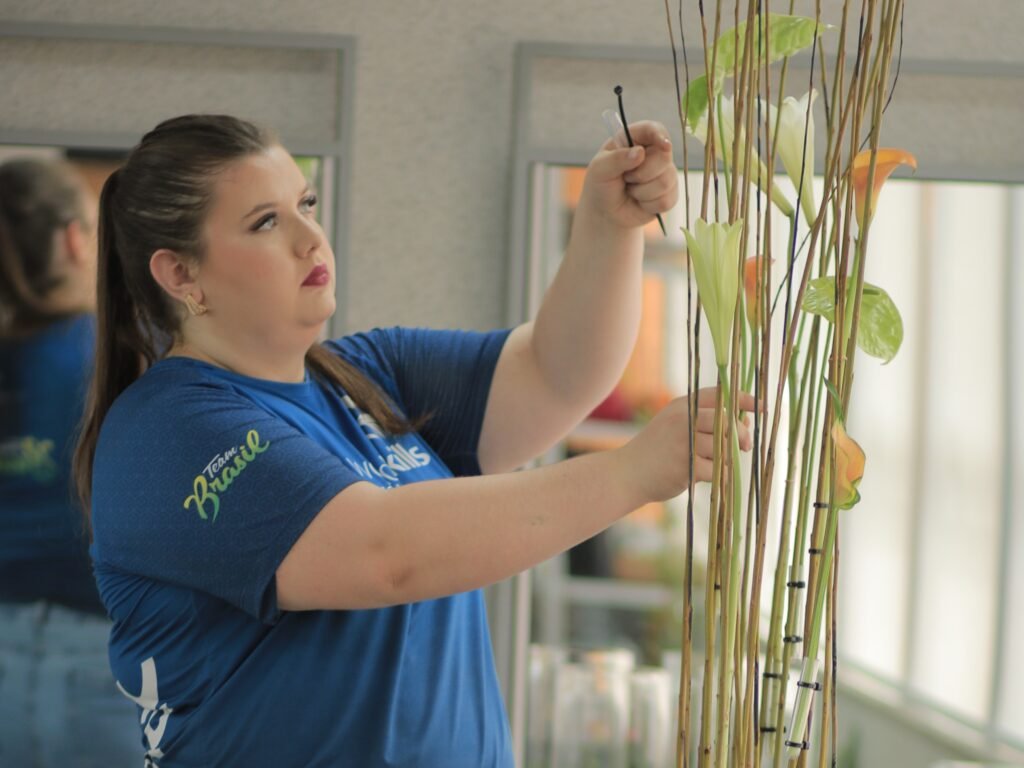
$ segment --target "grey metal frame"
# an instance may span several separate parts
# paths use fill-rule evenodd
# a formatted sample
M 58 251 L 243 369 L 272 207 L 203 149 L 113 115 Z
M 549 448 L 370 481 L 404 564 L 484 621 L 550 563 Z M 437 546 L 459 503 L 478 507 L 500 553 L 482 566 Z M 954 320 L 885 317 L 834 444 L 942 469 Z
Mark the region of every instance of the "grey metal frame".
M 530 143 L 530 112 L 534 61 L 540 58 L 637 62 L 663 62 L 672 65 L 670 48 L 535 42 L 521 42 L 516 47 L 514 75 L 513 145 L 510 184 L 510 227 L 508 245 L 507 322 L 514 325 L 527 320 L 531 271 L 538 266 L 531 261 L 530 230 L 533 210 L 538 203 L 531 179 L 531 168 L 536 164 L 585 165 L 590 159 L 589 153 L 570 148 L 535 146 Z M 996 635 L 994 682 L 988 721 L 982 731 L 990 749 L 1006 744 L 1024 749 L 1024 745 L 997 727 L 1002 686 L 1000 672 L 1008 650 L 1004 646 L 1009 596 L 1007 586 L 1014 503 L 1024 503 L 1024 484 L 1012 475 L 1013 462 L 1022 450 L 1020 432 L 1024 425 L 1024 411 L 1012 398 L 1024 385 L 1024 310 L 1015 302 L 1007 300 L 1007 342 L 1006 390 L 1007 428 L 1004 444 L 1007 470 L 1004 485 Z M 495 608 L 512 611 L 508 616 L 496 617 L 496 625 L 510 632 L 512 647 L 504 647 L 496 637 L 495 652 L 510 711 L 517 756 L 525 737 L 525 720 L 521 717 L 526 673 L 526 646 L 530 642 L 529 572 L 500 586 L 512 595 Z M 974 78 L 1024 78 L 1024 62 L 962 61 L 902 58 L 901 72 Z M 906 668 L 903 682 L 892 686 L 904 702 L 929 707 L 973 729 L 978 726 L 923 698 L 909 686 Z M 920 547 L 921 516 L 915 512 L 913 554 L 910 560 L 909 605 L 917 605 L 919 584 L 915 568 Z M 931 167 L 916 178 L 936 180 L 976 181 L 958 167 Z M 1024 246 L 1024 225 L 1011 221 L 1008 241 L 1014 253 Z M 1006 287 L 1008 293 L 1024 279 L 1024 265 L 1011 260 Z M 985 181 L 1024 183 L 1024 179 L 1009 176 Z M 691 159 L 690 168 L 702 170 L 702 156 Z M 796 56 L 794 64 L 806 68 L 810 61 L 804 56 Z M 703 60 L 703 51 L 698 49 L 690 52 L 691 60 Z M 858 669 L 863 674 L 875 678 L 868 670 Z M 590 601 L 598 596 L 587 594 Z
M 338 306 L 344 308 L 347 303 L 349 244 L 349 199 L 353 127 L 351 107 L 354 103 L 356 39 L 352 36 L 316 34 L 278 33 L 160 27 L 4 22 L 0 37 L 51 40 L 103 41 L 127 43 L 176 44 L 200 46 L 234 46 L 238 47 L 315 50 L 335 53 L 337 57 L 337 79 L 339 91 L 336 98 L 335 132 L 333 140 L 324 142 L 290 139 L 286 134 L 282 136 L 290 151 L 298 155 L 314 155 L 322 158 L 333 181 L 334 206 L 331 212 L 329 236 L 336 256 L 336 295 Z M 33 131 L 0 129 L 0 144 L 73 147 L 86 149 L 129 150 L 141 137 L 135 133 L 38 130 Z M 345 332 L 343 311 L 334 315 L 329 333 L 335 336 Z

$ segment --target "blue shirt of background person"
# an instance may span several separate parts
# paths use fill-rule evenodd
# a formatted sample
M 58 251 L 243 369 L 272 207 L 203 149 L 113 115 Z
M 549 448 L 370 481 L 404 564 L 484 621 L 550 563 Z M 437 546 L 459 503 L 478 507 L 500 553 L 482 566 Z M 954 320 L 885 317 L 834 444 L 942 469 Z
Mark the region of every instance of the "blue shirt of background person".
M 58 320 L 29 336 L 0 339 L 0 601 L 25 602 L 44 600 L 96 613 L 103 614 L 92 573 L 81 512 L 74 499 L 70 477 L 71 457 L 83 409 L 95 342 L 95 319 L 89 314 Z
M 88 555 L 85 519 L 71 480 L 72 455 L 84 407 L 95 347 L 96 263 L 96 198 L 70 166 L 55 161 L 25 158 L 0 164 L 0 765 L 97 768 L 126 764 L 138 750 L 131 709 L 106 675 L 109 622 L 101 605 Z
M 110 656 L 121 688 L 139 706 L 148 766 L 423 766 L 509 768 L 512 760 L 479 590 L 563 551 L 646 503 L 676 496 L 689 485 L 689 407 L 683 398 L 670 404 L 626 447 L 536 469 L 513 471 L 557 442 L 604 398 L 623 372 L 638 326 L 644 225 L 676 202 L 678 182 L 666 129 L 652 122 L 634 125 L 632 150 L 606 143 L 590 165 L 565 258 L 536 318 L 508 332 L 373 331 L 324 345 L 317 340 L 337 306 L 333 252 L 316 218 L 316 195 L 287 151 L 266 130 L 227 115 L 186 115 L 163 122 L 145 136 L 103 188 L 100 207 L 98 342 L 93 388 L 74 473 L 94 519 L 94 555 L 103 601 L 115 620 Z M 715 392 L 698 402 L 695 479 L 710 479 Z
M 95 200 L 69 166 L 54 162 L 27 158 L 11 160 L 0 166 L 0 602 L 46 600 L 102 614 L 88 561 L 81 514 L 70 483 L 71 455 L 84 404 L 95 339 Z

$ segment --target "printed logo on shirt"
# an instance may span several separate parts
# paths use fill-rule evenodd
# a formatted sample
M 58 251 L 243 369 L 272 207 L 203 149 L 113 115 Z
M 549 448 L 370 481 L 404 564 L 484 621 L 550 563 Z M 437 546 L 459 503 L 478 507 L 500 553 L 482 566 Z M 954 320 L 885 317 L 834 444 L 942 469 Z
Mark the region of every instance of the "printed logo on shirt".
M 385 435 L 378 422 L 372 416 L 361 411 L 350 396 L 346 395 L 342 398 L 344 403 L 353 413 L 364 432 L 371 439 L 382 440 L 386 440 Z
M 47 483 L 54 479 L 58 471 L 58 466 L 53 457 L 54 441 L 47 439 L 39 439 L 33 436 L 23 436 L 0 444 L 0 475 L 28 477 L 39 483 Z
M 399 473 L 412 471 L 431 464 L 431 457 L 418 446 L 405 447 L 397 443 L 384 447 L 386 453 L 381 456 L 382 461 L 376 464 L 366 459 L 359 461 L 346 457 L 347 463 L 363 478 L 387 487 L 395 487 L 399 485 Z
M 371 416 L 361 411 L 351 397 L 346 395 L 343 399 L 344 403 L 353 413 L 367 437 L 373 441 L 379 441 L 376 447 L 383 451 L 380 462 L 375 462 L 365 459 L 359 461 L 346 457 L 347 463 L 363 478 L 387 488 L 396 487 L 400 484 L 399 473 L 412 471 L 431 464 L 431 457 L 418 446 L 414 445 L 406 447 L 397 442 L 390 443 L 376 420 Z
M 157 768 L 159 759 L 164 756 L 160 746 L 170 716 L 174 710 L 165 702 L 160 704 L 156 666 L 154 657 L 149 657 L 141 665 L 142 689 L 138 696 L 131 695 L 119 681 L 115 681 L 120 692 L 143 710 L 140 720 L 148 746 L 144 759 L 144 768 Z
M 227 491 L 236 478 L 262 453 L 270 447 L 269 441 L 261 443 L 257 430 L 249 430 L 244 444 L 229 449 L 216 455 L 193 481 L 193 493 L 185 499 L 183 505 L 185 509 L 194 506 L 201 519 L 215 522 L 220 509 L 220 496 Z

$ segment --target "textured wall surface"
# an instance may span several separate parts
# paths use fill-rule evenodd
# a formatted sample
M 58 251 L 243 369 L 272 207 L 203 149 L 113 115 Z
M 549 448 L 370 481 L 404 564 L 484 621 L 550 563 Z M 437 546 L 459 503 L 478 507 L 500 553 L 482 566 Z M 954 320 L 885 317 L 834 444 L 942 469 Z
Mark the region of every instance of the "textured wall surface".
M 357 38 L 349 277 L 343 314 L 349 328 L 393 323 L 482 328 L 501 324 L 505 319 L 510 165 L 513 141 L 513 72 L 515 44 L 520 40 L 656 46 L 667 44 L 662 2 L 627 3 L 608 0 L 427 1 L 257 0 L 179 0 L 163 3 L 122 0 L 0 0 L 1 20 L 344 34 Z M 904 55 L 917 58 L 1016 62 L 1024 57 L 1016 39 L 1024 25 L 1024 4 L 1017 0 L 933 0 L 908 4 Z M 48 110 L 94 125 L 117 116 L 129 130 L 164 108 L 175 112 L 177 93 L 187 84 L 203 89 L 202 62 L 180 61 L 193 75 L 176 74 L 172 53 L 153 63 L 153 87 L 124 100 L 116 73 L 100 74 L 119 54 L 107 62 L 77 62 L 73 46 L 65 48 L 68 68 L 93 67 L 98 75 L 89 83 L 76 68 L 65 71 L 75 90 L 84 92 L 79 102 L 63 98 Z M 230 108 L 261 115 L 259 101 L 268 89 L 290 89 L 296 108 L 317 112 L 323 72 L 312 71 L 304 78 L 302 59 L 285 53 L 258 62 L 242 51 L 236 59 L 239 73 L 271 68 L 261 87 L 240 86 Z M 68 86 L 48 62 L 0 72 L 5 94 L 45 99 L 48 92 Z M 561 123 L 559 142 L 572 139 L 580 147 L 594 147 L 603 140 L 598 113 L 577 128 L 570 114 Z M 690 45 L 698 45 L 699 28 L 693 24 L 696 2 L 685 2 Z M 637 88 L 630 119 L 643 117 L 648 98 Z M 4 128 L 28 118 L 11 113 L 7 103 L 0 118 Z M 0 46 L 25 45 L 28 61 L 41 53 L 26 43 L 1 40 Z M 964 116 L 968 131 L 985 131 L 984 121 Z M 599 82 L 619 74 L 615 66 L 604 65 Z M 666 102 L 657 118 L 672 121 L 672 105 Z M 915 101 L 926 109 L 934 98 L 923 91 Z M 659 68 L 665 83 L 671 83 L 671 68 Z M 796 10 L 809 11 L 814 4 L 801 0 Z M 569 86 L 577 75 L 566 71 Z

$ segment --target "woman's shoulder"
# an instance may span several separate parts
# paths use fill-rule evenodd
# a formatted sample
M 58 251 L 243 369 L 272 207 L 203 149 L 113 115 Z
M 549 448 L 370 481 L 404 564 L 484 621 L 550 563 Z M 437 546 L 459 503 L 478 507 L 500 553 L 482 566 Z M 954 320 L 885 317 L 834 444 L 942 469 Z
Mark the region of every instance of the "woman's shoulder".
M 249 401 L 231 383 L 218 375 L 214 367 L 196 360 L 185 358 L 169 358 L 155 363 L 117 397 L 104 418 L 100 438 L 101 442 L 131 433 L 136 439 L 146 434 L 155 439 L 169 430 L 186 429 L 205 413 L 215 414 L 224 403 L 235 401 L 241 404 Z
M 215 367 L 192 358 L 176 357 L 157 361 L 119 395 L 111 408 L 111 412 L 141 409 L 151 412 L 172 403 L 180 403 L 203 395 L 212 389 L 226 391 L 231 389 L 229 383 L 219 376 Z
M 325 342 L 325 346 L 336 354 L 361 368 L 372 377 L 381 375 L 394 379 L 397 371 L 411 360 L 432 356 L 442 348 L 454 342 L 463 342 L 473 334 L 463 331 L 441 330 L 411 326 L 391 326 L 387 327 L 374 327 Z
M 324 346 L 337 355 L 356 365 L 380 365 L 390 357 L 409 329 L 395 326 L 386 328 L 378 327 L 352 333 L 324 342 Z
M 355 366 L 366 376 L 387 389 L 393 389 L 397 379 L 396 370 L 400 361 L 404 344 L 411 332 L 409 328 L 395 326 L 386 328 L 376 327 L 368 330 L 356 332 L 324 342 L 324 346 L 333 354 Z

